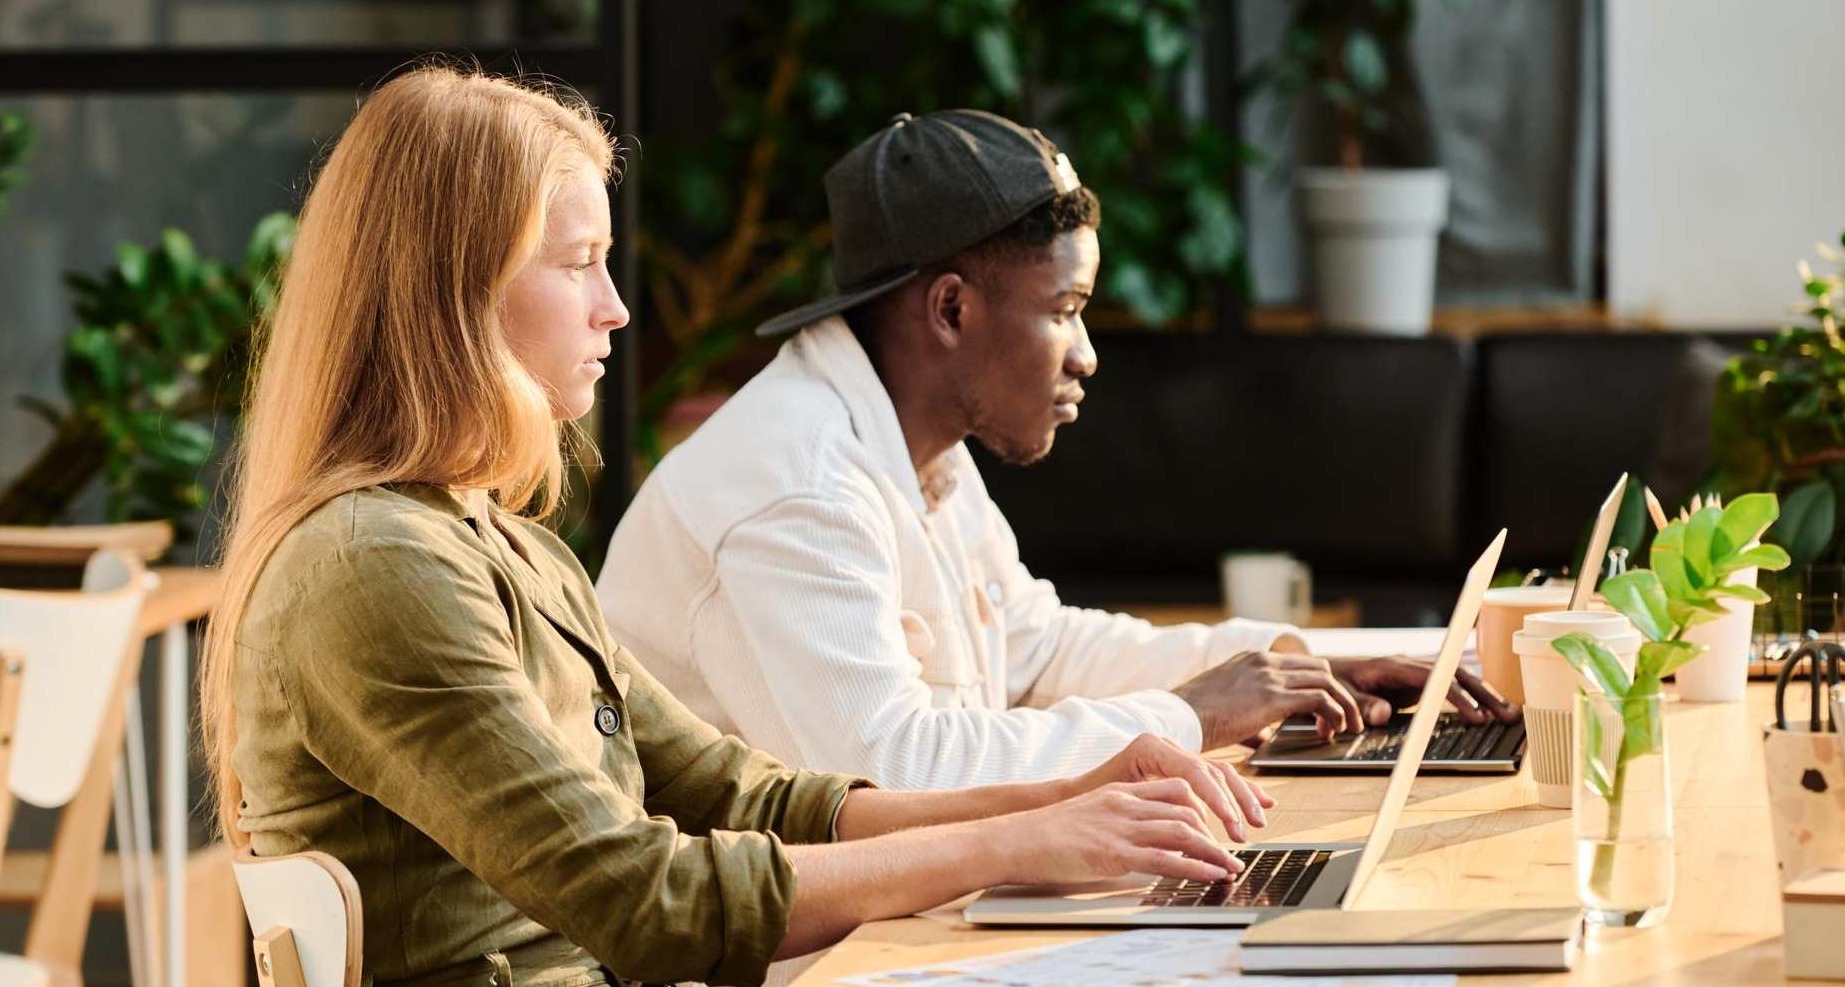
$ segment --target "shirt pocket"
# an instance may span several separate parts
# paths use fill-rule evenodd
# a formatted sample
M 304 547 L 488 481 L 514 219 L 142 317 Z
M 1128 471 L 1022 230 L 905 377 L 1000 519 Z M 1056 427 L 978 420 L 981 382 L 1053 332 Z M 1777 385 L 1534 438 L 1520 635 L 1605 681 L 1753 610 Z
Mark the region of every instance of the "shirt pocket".
M 962 641 L 956 635 L 942 632 L 940 621 L 933 614 L 918 610 L 902 610 L 899 617 L 908 653 L 918 662 L 920 678 L 939 693 L 952 695 L 979 685 L 980 675 L 972 656 L 968 655 Z

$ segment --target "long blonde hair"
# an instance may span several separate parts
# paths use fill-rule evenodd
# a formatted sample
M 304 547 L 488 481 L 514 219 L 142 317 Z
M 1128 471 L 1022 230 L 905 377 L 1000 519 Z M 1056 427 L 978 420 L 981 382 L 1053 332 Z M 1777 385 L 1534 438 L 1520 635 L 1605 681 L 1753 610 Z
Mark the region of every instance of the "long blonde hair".
M 243 789 L 233 770 L 235 641 L 239 624 L 262 569 L 285 535 L 313 511 L 341 494 L 382 483 L 412 481 L 488 491 L 505 508 L 542 515 L 556 507 L 563 481 L 562 434 L 544 387 L 519 364 L 502 333 L 497 311 L 505 285 L 539 246 L 548 201 L 573 169 L 594 168 L 607 180 L 615 163 L 614 147 L 592 110 L 573 92 L 432 64 L 400 75 L 372 93 L 343 134 L 311 187 L 272 321 L 256 333 L 256 362 L 236 461 L 224 559 L 224 592 L 205 641 L 201 678 L 201 712 L 206 754 L 215 776 L 220 826 L 234 846 L 246 842 L 237 824 Z

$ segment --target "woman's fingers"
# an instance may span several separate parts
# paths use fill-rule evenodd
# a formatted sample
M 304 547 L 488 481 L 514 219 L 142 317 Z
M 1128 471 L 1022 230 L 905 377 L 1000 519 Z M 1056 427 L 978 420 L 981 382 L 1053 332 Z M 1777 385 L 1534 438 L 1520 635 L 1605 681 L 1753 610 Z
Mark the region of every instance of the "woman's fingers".
M 1231 792 L 1244 818 L 1251 824 L 1258 827 L 1267 825 L 1265 810 L 1276 803 L 1256 782 L 1241 775 L 1232 767 L 1226 764 L 1213 764 L 1212 768 L 1222 779 L 1225 785 Z

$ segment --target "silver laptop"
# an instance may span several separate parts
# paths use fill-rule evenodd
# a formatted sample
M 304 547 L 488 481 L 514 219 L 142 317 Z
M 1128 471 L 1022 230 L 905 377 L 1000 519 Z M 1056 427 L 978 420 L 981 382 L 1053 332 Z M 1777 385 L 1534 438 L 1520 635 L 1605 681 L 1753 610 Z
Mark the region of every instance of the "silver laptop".
M 1442 704 L 1507 536 L 1502 530 L 1469 572 L 1390 778 L 1377 815 L 1365 843 L 1266 843 L 1231 849 L 1245 863 L 1245 870 L 1225 880 L 1210 882 L 1169 879 L 1140 874 L 1108 881 L 1062 886 L 1009 886 L 989 890 L 964 909 L 965 920 L 975 924 L 1062 926 L 1245 926 L 1290 909 L 1329 908 L 1354 899 L 1382 861 L 1435 728 Z
M 1257 749 L 1248 764 L 1268 772 L 1329 772 L 1382 773 L 1395 763 L 1410 723 L 1410 715 L 1399 713 L 1385 724 L 1323 740 L 1312 717 L 1291 718 L 1283 722 L 1272 738 Z M 1511 774 L 1518 772 L 1527 747 L 1524 722 L 1506 724 L 1495 719 L 1471 725 L 1454 713 L 1442 713 L 1422 766 L 1424 771 L 1450 773 Z M 1593 596 L 1628 480 L 1623 472 L 1598 511 L 1573 587 L 1568 610 L 1586 609 Z

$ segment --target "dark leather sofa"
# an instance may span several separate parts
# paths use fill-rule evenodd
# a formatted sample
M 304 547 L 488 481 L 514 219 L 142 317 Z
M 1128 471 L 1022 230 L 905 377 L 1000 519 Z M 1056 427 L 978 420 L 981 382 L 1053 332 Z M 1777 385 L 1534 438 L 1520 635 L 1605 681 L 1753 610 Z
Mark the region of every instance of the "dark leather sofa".
M 1368 625 L 1435 623 L 1446 617 L 1465 567 L 1501 525 L 1510 529 L 1505 566 L 1564 566 L 1617 473 L 1639 473 L 1669 505 L 1687 495 L 1707 469 L 1709 394 L 1722 362 L 1758 334 L 1547 332 L 1487 335 L 1477 340 L 1215 334 L 1206 336 L 1106 335 L 1096 339 L 1101 363 L 1078 422 L 1061 430 L 1052 456 L 1025 470 L 981 460 L 983 477 L 1017 533 L 1025 562 L 1075 603 L 1206 602 L 1218 599 L 1217 558 L 1228 549 L 1281 549 L 1311 564 L 1317 600 L 1358 599 Z

